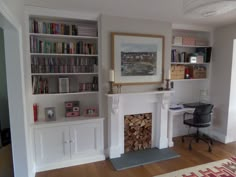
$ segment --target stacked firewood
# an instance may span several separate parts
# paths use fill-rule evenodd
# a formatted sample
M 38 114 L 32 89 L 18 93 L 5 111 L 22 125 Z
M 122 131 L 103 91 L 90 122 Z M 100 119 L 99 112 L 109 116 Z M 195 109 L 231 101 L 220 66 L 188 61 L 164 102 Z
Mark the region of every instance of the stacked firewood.
M 152 125 L 152 114 L 150 113 L 144 113 L 146 114 L 127 115 L 124 119 L 125 128 L 124 133 L 125 145 L 125 152 L 135 151 L 144 149 L 151 148 Z

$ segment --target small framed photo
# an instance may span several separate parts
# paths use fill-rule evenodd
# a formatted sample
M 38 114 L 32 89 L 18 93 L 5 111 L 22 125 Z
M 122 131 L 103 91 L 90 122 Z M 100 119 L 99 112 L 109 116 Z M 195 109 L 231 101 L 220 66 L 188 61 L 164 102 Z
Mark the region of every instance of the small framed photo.
M 48 121 L 55 121 L 56 120 L 56 116 L 55 107 L 49 107 L 45 108 L 45 120 Z
M 95 107 L 89 107 L 87 108 L 86 108 L 84 112 L 84 116 L 93 117 L 99 116 L 98 115 L 97 108 Z

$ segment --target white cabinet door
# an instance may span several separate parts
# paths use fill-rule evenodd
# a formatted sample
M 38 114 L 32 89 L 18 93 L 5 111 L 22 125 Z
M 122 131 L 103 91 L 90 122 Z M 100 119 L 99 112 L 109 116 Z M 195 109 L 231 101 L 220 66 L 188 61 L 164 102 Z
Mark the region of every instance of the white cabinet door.
M 97 122 L 93 123 L 85 123 L 77 125 L 71 126 L 70 128 L 71 148 L 71 158 L 74 159 L 85 157 L 89 155 L 90 156 L 92 156 L 102 152 L 103 150 L 103 137 L 102 124 Z
M 36 129 L 35 132 L 35 142 L 36 158 L 36 162 L 38 167 L 42 167 L 52 163 L 59 162 L 70 159 L 70 144 L 69 139 L 70 141 L 69 134 L 69 130 L 68 126 L 58 126 L 60 127 L 40 128 Z

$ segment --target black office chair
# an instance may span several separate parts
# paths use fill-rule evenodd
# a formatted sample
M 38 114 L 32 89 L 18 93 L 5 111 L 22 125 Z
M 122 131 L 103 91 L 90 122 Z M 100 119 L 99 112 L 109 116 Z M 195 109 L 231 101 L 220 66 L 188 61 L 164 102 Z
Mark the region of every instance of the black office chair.
M 190 134 L 183 136 L 182 137 L 182 142 L 184 142 L 184 138 L 187 137 L 192 137 L 192 138 L 189 143 L 189 150 L 193 149 L 192 148 L 192 141 L 195 140 L 196 140 L 197 143 L 200 139 L 201 140 L 208 144 L 208 151 L 211 152 L 212 150 L 212 148 L 213 142 L 211 138 L 205 135 L 200 133 L 199 130 L 201 128 L 205 128 L 210 126 L 211 124 L 211 116 L 212 110 L 214 106 L 211 104 L 204 104 L 206 105 L 201 105 L 196 107 L 193 113 L 191 113 L 185 112 L 183 116 L 183 122 L 184 124 L 189 126 L 189 131 L 191 127 L 193 127 L 197 128 L 197 130 L 196 134 Z M 190 119 L 186 117 L 191 116 L 192 118 Z

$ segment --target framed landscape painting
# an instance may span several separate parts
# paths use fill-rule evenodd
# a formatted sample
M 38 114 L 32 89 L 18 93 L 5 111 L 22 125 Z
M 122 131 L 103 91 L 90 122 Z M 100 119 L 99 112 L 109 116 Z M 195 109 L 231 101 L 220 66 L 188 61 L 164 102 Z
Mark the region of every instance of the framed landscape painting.
M 135 34 L 123 33 L 112 33 L 112 69 L 114 69 L 114 75 L 115 79 L 114 84 L 117 85 L 122 85 L 143 84 L 153 84 L 163 82 L 163 77 L 164 55 L 164 36 L 156 35 Z

